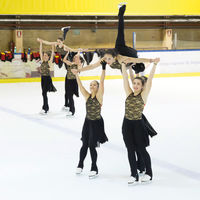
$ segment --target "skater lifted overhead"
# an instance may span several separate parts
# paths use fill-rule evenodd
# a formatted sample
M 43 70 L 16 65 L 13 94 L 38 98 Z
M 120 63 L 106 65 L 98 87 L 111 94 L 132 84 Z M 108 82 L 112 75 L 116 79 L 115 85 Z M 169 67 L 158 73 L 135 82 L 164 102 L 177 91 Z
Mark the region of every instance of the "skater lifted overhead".
M 126 9 L 126 5 L 124 4 L 120 4 L 120 6 L 118 16 L 119 20 L 118 25 L 118 33 L 114 49 L 110 49 L 106 50 L 102 59 L 95 63 L 87 66 L 77 71 L 80 71 L 78 72 L 90 70 L 100 66 L 101 61 L 104 60 L 111 68 L 116 69 L 122 69 L 122 62 L 126 64 L 127 67 L 132 66 L 134 70 L 138 73 L 144 71 L 145 68 L 143 63 L 146 62 L 150 62 L 150 63 L 155 61 L 155 59 L 139 58 L 138 59 L 137 52 L 134 48 L 133 48 L 126 46 L 124 36 L 124 13 Z

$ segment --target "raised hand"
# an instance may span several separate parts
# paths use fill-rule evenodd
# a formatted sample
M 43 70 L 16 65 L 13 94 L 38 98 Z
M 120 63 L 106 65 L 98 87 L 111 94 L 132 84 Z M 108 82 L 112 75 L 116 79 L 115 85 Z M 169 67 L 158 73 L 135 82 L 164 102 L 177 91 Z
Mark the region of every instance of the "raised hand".
M 106 65 L 107 63 L 103 60 L 100 62 L 102 66 L 102 70 L 105 70 L 106 69 Z
M 42 42 L 42 39 L 38 38 L 37 39 L 38 42 Z
M 160 62 L 160 58 L 156 58 L 154 59 L 154 63 L 158 64 L 156 63 Z

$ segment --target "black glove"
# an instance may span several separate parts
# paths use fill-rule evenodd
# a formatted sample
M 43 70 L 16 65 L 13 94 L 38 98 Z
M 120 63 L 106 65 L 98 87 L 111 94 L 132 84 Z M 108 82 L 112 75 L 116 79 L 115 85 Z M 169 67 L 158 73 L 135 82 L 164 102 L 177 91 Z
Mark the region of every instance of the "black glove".
M 145 69 L 145 65 L 142 63 L 136 63 L 136 64 L 132 66 L 134 67 L 132 67 L 136 74 L 137 74 L 144 71 Z
M 108 64 L 103 60 L 102 62 L 101 60 L 102 70 L 104 70 L 106 69 L 106 64 Z

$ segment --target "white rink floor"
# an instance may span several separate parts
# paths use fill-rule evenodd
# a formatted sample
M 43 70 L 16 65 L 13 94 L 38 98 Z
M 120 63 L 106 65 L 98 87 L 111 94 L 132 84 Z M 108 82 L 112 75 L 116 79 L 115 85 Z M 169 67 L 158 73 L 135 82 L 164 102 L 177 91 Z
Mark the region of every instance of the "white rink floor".
M 89 151 L 85 163 L 84 173 L 80 176 L 74 175 L 79 155 L 81 130 L 85 115 L 85 102 L 83 97 L 75 98 L 76 112 L 75 117 L 67 118 L 61 108 L 64 103 L 64 82 L 54 82 L 58 92 L 48 94 L 49 98 L 50 112 L 46 117 L 38 114 L 41 109 L 42 100 L 40 83 L 30 83 L 0 84 L 0 200 L 68 200 L 93 199 L 97 200 L 108 199 L 121 200 L 136 199 L 171 200 L 175 199 L 188 200 L 199 200 L 200 196 L 200 133 L 199 129 L 200 119 L 200 77 L 186 77 L 184 78 L 160 78 L 154 79 L 152 89 L 144 113 L 159 134 L 151 140 L 151 146 L 147 148 L 152 158 L 152 164 L 154 175 L 153 183 L 147 185 L 127 186 L 127 180 L 130 173 L 126 150 L 122 139 L 121 128 L 124 111 L 124 101 L 125 97 L 122 85 L 122 80 L 105 80 L 105 87 L 104 104 L 102 110 L 102 115 L 104 119 L 109 142 L 103 145 L 98 150 L 98 157 L 99 177 L 92 180 L 87 179 L 90 166 L 90 156 Z M 84 85 L 88 88 L 89 81 L 83 81 Z

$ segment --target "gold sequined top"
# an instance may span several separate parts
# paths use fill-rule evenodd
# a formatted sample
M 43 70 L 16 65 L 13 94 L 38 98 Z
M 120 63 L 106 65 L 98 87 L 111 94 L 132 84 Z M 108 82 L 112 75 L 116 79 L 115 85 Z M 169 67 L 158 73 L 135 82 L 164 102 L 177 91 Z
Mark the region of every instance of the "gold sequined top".
M 110 65 L 110 67 L 114 69 L 118 69 L 122 70 L 122 66 L 118 61 L 117 59 L 115 62 Z M 126 65 L 126 67 L 129 67 L 129 65 Z
M 72 66 L 67 66 L 67 79 L 76 79 L 76 76 L 72 73 L 71 69 L 78 69 L 78 65 L 74 64 L 70 65 Z
M 111 64 L 110 67 L 114 69 L 120 69 L 121 70 L 122 69 L 122 65 L 117 61 L 119 60 L 117 60 Z
M 127 98 L 125 102 L 125 118 L 131 120 L 138 120 L 142 119 L 142 114 L 144 107 L 144 102 L 142 98 L 141 93 L 136 96 L 134 96 L 134 93 L 131 93 Z
M 97 120 L 101 118 L 101 105 L 97 99 L 96 97 L 96 95 L 93 99 L 90 94 L 90 97 L 87 99 L 86 104 L 86 118 L 90 120 Z
M 40 67 L 42 77 L 43 76 L 50 76 L 50 67 L 48 61 L 44 62 L 46 61 L 43 61 Z
M 65 48 L 63 47 L 60 48 L 57 44 L 56 48 L 56 52 L 60 54 L 61 55 L 66 55 L 67 52 L 63 49 Z

